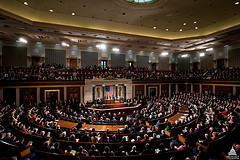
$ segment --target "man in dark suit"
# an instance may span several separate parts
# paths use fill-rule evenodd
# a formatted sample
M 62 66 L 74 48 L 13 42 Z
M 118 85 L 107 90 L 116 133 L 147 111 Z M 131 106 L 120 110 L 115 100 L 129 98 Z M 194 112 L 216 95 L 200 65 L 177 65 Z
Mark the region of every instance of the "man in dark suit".
M 90 138 L 88 134 L 90 133 L 86 132 L 85 133 L 85 134 L 81 136 L 81 141 L 84 142 L 90 142 Z
M 143 154 L 152 154 L 156 152 L 154 150 L 150 148 L 150 144 L 148 143 L 145 144 L 145 148 L 142 153 Z

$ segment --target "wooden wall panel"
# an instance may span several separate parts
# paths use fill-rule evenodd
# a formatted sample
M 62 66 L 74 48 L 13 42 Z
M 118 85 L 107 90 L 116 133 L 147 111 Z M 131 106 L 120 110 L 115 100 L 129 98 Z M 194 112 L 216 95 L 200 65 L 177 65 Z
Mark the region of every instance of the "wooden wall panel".
M 140 95 L 144 95 L 144 85 L 136 85 L 135 88 L 135 94 L 136 96 Z
M 185 85 L 183 84 L 178 84 L 178 92 L 185 92 Z
M 148 85 L 146 86 L 147 90 L 147 95 L 149 95 L 150 89 L 151 88 L 156 88 L 156 95 L 159 95 L 159 86 L 157 85 Z
M 222 93 L 227 94 L 231 93 L 232 95 L 233 91 L 233 87 L 231 86 L 215 86 L 215 93 L 220 93 L 218 92 Z
M 240 87 L 236 87 L 236 95 L 239 95 L 240 98 Z
M 43 103 L 44 101 L 44 91 L 47 90 L 60 90 L 60 100 L 64 101 L 64 88 L 62 87 L 48 87 L 44 88 L 40 88 L 40 99 Z
M 176 85 L 175 84 L 171 84 L 171 93 L 175 93 L 176 87 Z
M 207 92 L 211 92 L 212 94 L 213 90 L 213 86 L 211 85 L 202 85 L 202 93 L 205 93 L 207 90 Z
M 185 84 L 185 92 L 190 93 L 191 91 L 191 84 Z
M 68 87 L 67 90 L 67 99 L 69 100 L 70 99 L 74 99 L 79 101 L 80 99 L 80 87 Z
M 21 88 L 20 91 L 20 104 L 30 104 L 30 103 L 32 104 L 37 103 L 37 89 L 35 88 Z
M 169 85 L 162 85 L 161 88 L 161 94 L 166 96 L 167 98 L 169 95 Z
M 16 88 L 3 88 L 3 99 L 7 101 L 8 103 L 13 104 L 11 103 L 16 102 Z
M 193 92 L 195 93 L 199 93 L 200 91 L 200 86 L 198 85 L 193 85 Z

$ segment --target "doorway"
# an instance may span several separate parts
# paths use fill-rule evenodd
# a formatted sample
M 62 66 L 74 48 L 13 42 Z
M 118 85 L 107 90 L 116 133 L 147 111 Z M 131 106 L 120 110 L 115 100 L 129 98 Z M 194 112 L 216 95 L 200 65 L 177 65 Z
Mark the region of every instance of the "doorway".
M 152 71 L 156 71 L 156 67 L 157 65 L 158 64 L 154 63 L 151 65 Z
M 76 69 L 77 67 L 77 59 L 73 58 L 70 58 L 70 68 L 72 69 Z
M 224 67 L 224 59 L 218 59 L 217 62 L 217 69 L 223 69 Z
M 102 60 L 101 63 L 101 67 L 102 69 L 106 69 L 107 67 L 107 60 Z
M 41 64 L 41 57 L 33 56 L 32 59 L 32 66 L 40 66 Z

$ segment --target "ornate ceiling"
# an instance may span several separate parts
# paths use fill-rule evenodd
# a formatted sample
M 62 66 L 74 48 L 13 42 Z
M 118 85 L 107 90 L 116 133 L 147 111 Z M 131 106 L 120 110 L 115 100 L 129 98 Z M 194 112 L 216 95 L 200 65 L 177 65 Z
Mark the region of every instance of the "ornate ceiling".
M 11 41 L 21 36 L 28 38 L 32 43 L 40 41 L 44 43 L 54 44 L 66 41 L 71 44 L 81 46 L 91 46 L 101 42 L 114 46 L 120 47 L 124 50 L 131 49 L 147 51 L 159 52 L 163 50 L 169 50 L 173 52 L 177 52 L 201 49 L 221 45 L 225 42 L 235 44 L 239 43 L 240 8 L 239 2 L 232 0 L 158 0 L 157 2 L 148 4 L 136 4 L 127 2 L 124 0 L 0 0 L 1 15 L 0 24 L 0 36 L 1 40 Z

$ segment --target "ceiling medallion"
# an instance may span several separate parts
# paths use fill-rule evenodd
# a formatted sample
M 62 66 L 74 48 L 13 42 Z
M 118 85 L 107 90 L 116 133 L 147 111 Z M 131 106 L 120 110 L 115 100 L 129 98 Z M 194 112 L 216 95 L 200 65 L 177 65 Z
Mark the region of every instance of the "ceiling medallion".
M 136 9 L 151 9 L 160 7 L 166 2 L 170 0 L 112 0 L 115 2 L 119 5 L 120 5 L 124 7 Z
M 159 0 L 125 0 L 126 2 L 140 4 L 149 4 L 157 2 Z

